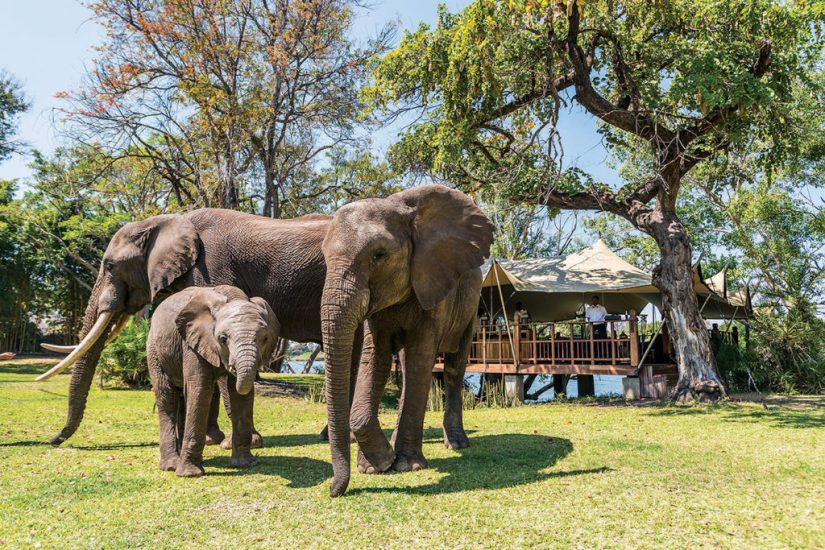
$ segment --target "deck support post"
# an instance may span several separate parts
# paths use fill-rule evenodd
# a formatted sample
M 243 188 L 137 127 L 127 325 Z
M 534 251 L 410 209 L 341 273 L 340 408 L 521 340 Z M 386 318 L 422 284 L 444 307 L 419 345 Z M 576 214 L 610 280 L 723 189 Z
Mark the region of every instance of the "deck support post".
M 553 387 L 555 395 L 556 396 L 567 393 L 566 388 L 567 376 L 563 374 L 553 374 Z
M 525 396 L 524 380 L 522 375 L 505 375 L 504 379 L 505 383 L 505 394 L 508 396 L 515 397 L 520 402 L 524 402 Z
M 595 395 L 594 375 L 577 375 L 578 397 L 593 396 Z

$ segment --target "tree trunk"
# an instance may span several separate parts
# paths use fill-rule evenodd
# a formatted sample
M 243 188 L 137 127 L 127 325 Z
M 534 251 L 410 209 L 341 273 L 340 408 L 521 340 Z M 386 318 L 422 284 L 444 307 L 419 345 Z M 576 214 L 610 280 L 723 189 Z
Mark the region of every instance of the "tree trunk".
M 653 283 L 661 292 L 664 317 L 668 323 L 672 338 L 679 374 L 679 379 L 672 397 L 678 401 L 717 399 L 725 395 L 724 386 L 718 374 L 708 335 L 693 286 L 693 274 L 690 242 L 686 231 L 674 212 L 657 212 L 659 219 L 651 227 L 651 233 L 660 248 L 661 258 L 660 265 L 654 269 Z
M 322 348 L 322 345 L 317 345 L 306 362 L 302 370 L 302 374 L 308 374 L 310 371 L 314 363 Z
M 289 342 L 287 339 L 279 338 L 271 363 L 269 365 L 269 370 L 276 373 L 281 372 L 284 363 Z

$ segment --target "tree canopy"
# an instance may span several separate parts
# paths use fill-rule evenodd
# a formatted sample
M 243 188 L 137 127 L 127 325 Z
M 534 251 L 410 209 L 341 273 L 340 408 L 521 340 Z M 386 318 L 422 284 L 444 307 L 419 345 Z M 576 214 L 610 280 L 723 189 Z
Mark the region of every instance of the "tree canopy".
M 29 109 L 29 103 L 25 98 L 20 85 L 12 76 L 0 70 L 0 161 L 7 159 L 10 155 L 18 150 L 21 145 L 14 140 L 17 129 L 17 116 Z
M 472 189 L 502 184 L 513 198 L 552 207 L 607 212 L 623 218 L 655 239 L 661 259 L 653 274 L 673 331 L 680 377 L 677 393 L 681 398 L 724 393 L 692 286 L 692 256 L 688 232 L 676 211 L 685 178 L 695 166 L 733 147 L 755 139 L 773 140 L 763 159 L 763 169 L 794 154 L 793 139 L 784 140 L 786 126 L 794 124 L 795 88 L 815 85 L 812 77 L 821 59 L 820 29 L 825 12 L 820 4 L 755 0 L 645 2 L 516 0 L 511 2 L 477 0 L 456 15 L 441 7 L 436 28 L 421 26 L 378 62 L 365 95 L 374 108 L 416 112 L 418 117 L 393 149 L 394 159 L 407 170 L 432 173 Z M 564 164 L 557 124 L 562 107 L 572 102 L 597 119 L 608 150 L 632 159 L 623 185 L 607 184 Z

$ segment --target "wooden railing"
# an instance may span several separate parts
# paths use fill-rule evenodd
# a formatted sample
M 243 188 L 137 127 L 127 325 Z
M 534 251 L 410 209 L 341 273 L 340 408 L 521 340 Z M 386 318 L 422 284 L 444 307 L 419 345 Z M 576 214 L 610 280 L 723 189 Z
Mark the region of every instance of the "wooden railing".
M 493 326 L 482 324 L 473 341 L 469 360 L 470 364 L 490 364 L 522 366 L 559 366 L 590 365 L 595 367 L 614 366 L 635 367 L 639 363 L 640 349 L 636 316 L 632 314 L 627 320 L 605 322 L 606 337 L 595 337 L 592 323 L 581 321 L 573 321 L 549 323 L 521 323 L 517 316 L 509 326 Z
M 717 327 L 708 331 L 711 342 L 716 342 L 723 343 L 734 346 L 739 346 L 739 334 L 738 327 L 735 325 L 728 330 L 721 330 Z

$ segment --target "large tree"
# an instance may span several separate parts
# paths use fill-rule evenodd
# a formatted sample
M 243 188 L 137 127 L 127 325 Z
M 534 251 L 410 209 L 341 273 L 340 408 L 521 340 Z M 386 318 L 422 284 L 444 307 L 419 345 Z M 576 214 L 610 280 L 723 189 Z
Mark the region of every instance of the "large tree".
M 509 2 L 477 0 L 458 15 L 442 9 L 435 30 L 424 26 L 405 36 L 400 46 L 380 60 L 367 93 L 375 107 L 419 110 L 420 119 L 409 128 L 395 149 L 395 156 L 413 170 L 426 170 L 467 187 L 483 187 L 495 182 L 507 184 L 514 198 L 557 208 L 608 212 L 625 219 L 655 240 L 661 256 L 652 281 L 662 292 L 664 312 L 671 325 L 680 376 L 674 397 L 681 400 L 724 395 L 692 284 L 692 254 L 688 232 L 676 211 L 684 177 L 699 163 L 756 133 L 781 133 L 791 121 L 785 118 L 793 81 L 805 79 L 815 62 L 822 6 L 763 0 L 672 0 L 667 2 L 514 0 Z M 564 167 L 560 138 L 556 127 L 561 107 L 570 103 L 597 119 L 607 147 L 633 149 L 634 143 L 645 143 L 643 169 L 619 186 L 602 184 Z

